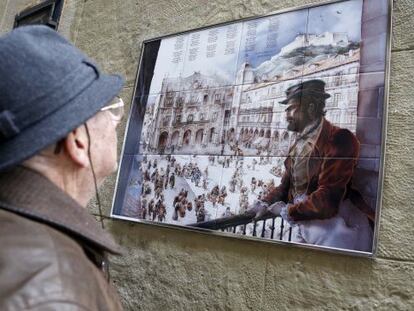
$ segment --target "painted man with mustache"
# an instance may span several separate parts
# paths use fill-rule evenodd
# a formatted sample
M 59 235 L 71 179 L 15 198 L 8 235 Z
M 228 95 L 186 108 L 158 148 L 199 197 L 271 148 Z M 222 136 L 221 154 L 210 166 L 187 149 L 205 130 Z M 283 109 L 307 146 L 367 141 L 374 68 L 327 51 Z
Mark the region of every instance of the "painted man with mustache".
M 371 252 L 372 246 L 372 230 L 368 219 L 375 220 L 374 213 L 363 200 L 359 192 L 351 187 L 351 180 L 358 161 L 360 144 L 355 135 L 347 129 L 343 129 L 333 125 L 325 117 L 325 100 L 331 96 L 325 92 L 325 82 L 321 80 L 310 80 L 290 87 L 286 92 L 287 97 L 281 104 L 287 105 L 286 111 L 287 129 L 297 133 L 295 141 L 291 146 L 285 162 L 285 172 L 279 186 L 272 188 L 266 196 L 254 204 L 250 211 L 254 211 L 257 219 L 269 212 L 274 215 L 280 215 L 292 225 L 298 225 L 298 234 L 293 241 L 309 244 Z

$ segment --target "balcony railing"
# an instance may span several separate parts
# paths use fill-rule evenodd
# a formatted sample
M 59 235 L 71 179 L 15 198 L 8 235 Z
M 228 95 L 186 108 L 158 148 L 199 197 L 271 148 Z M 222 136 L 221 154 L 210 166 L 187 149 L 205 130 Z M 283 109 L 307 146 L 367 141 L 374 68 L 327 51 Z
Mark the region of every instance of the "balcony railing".
M 189 226 L 206 229 L 224 231 L 246 235 L 251 235 L 247 231 L 248 226 L 251 225 L 252 229 L 251 236 L 267 238 L 274 240 L 285 240 L 285 236 L 287 235 L 286 241 L 291 241 L 292 237 L 292 227 L 286 223 L 280 216 L 275 216 L 271 213 L 267 213 L 257 220 L 254 219 L 254 213 L 247 211 L 245 214 L 219 218 L 213 220 L 189 224 Z M 269 228 L 270 230 L 270 235 L 265 233 Z

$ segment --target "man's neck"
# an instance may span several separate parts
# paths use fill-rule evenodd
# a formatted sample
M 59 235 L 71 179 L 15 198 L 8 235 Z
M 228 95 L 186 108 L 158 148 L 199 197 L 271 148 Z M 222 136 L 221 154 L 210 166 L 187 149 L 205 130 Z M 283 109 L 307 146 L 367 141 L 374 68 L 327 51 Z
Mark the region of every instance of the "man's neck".
M 52 163 L 49 163 L 43 159 L 33 158 L 24 162 L 23 166 L 37 172 L 45 177 L 70 196 L 82 206 L 85 207 L 94 193 L 93 183 L 92 181 L 86 182 L 86 171 L 78 171 L 62 166 L 57 166 Z
M 298 133 L 298 138 L 301 138 L 309 135 L 316 130 L 321 123 L 322 122 L 322 118 L 317 118 L 306 125 L 301 132 Z

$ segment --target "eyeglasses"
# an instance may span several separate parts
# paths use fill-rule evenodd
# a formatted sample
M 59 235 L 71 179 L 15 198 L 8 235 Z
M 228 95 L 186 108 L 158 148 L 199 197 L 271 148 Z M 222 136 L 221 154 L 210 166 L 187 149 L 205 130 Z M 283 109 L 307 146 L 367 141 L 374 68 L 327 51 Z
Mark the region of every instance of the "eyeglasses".
M 108 105 L 102 108 L 101 107 L 101 111 L 109 111 L 115 121 L 119 121 L 121 120 L 124 113 L 124 103 L 121 97 L 115 97 Z

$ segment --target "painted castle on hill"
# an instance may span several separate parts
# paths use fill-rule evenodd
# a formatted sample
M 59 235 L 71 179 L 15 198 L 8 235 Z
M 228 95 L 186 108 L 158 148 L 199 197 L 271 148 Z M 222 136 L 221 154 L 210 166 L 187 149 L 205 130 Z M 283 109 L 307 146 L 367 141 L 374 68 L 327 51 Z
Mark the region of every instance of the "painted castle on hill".
M 305 46 L 322 46 L 326 45 L 337 46 L 347 46 L 349 43 L 348 38 L 346 33 L 336 33 L 326 32 L 320 35 L 312 34 L 302 34 L 296 37 L 295 40 L 290 43 L 281 49 L 281 54 L 286 54 L 298 48 Z

